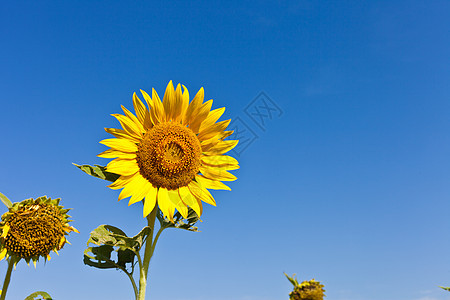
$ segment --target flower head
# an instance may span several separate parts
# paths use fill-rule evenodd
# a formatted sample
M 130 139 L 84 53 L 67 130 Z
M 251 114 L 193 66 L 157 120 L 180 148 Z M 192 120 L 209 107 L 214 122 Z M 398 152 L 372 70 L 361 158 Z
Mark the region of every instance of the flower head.
M 313 279 L 309 281 L 304 281 L 300 284 L 298 284 L 295 286 L 293 291 L 289 294 L 290 298 L 290 300 L 323 300 L 325 290 L 323 289 L 324 285 L 323 285 L 319 282 Z
M 226 130 L 231 120 L 217 122 L 226 108 L 211 110 L 212 100 L 203 103 L 204 92 L 202 87 L 190 103 L 187 88 L 178 84 L 175 90 L 171 80 L 167 87 L 162 102 L 153 88 L 151 97 L 145 92 L 141 90 L 148 109 L 134 92 L 133 103 L 136 115 L 122 106 L 125 115 L 113 114 L 121 124 L 123 129 L 104 128 L 109 133 L 116 137 L 99 142 L 111 148 L 97 155 L 104 158 L 116 158 L 107 165 L 106 170 L 121 176 L 109 187 L 113 189 L 123 189 L 119 196 L 119 200 L 130 197 L 129 205 L 140 201 L 144 202 L 143 214 L 145 218 L 157 204 L 164 215 L 172 221 L 175 209 L 185 218 L 188 214 L 188 207 L 192 208 L 199 217 L 202 213 L 202 201 L 216 206 L 215 201 L 208 189 L 231 189 L 220 181 L 231 181 L 237 178 L 227 171 L 239 168 L 238 161 L 230 156 L 222 155 L 237 145 L 238 140 L 224 140 L 234 132 Z
M 7 212 L 2 215 L 0 225 L 0 260 L 6 257 L 12 257 L 16 263 L 23 258 L 29 263 L 31 259 L 36 266 L 36 262 L 41 256 L 48 260 L 50 259 L 50 251 L 57 251 L 61 249 L 67 241 L 65 235 L 73 231 L 78 232 L 74 227 L 67 225 L 70 221 L 67 213 L 70 209 L 64 209 L 59 205 L 60 199 L 52 199 L 44 196 L 36 199 L 28 199 L 12 205 Z

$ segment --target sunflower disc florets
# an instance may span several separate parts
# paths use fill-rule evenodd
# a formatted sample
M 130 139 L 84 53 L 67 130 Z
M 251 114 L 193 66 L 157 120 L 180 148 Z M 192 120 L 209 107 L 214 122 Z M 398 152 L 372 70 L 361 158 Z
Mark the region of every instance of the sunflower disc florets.
M 67 241 L 65 236 L 72 231 L 79 232 L 73 227 L 68 225 L 70 216 L 66 214 L 70 209 L 65 209 L 59 205 L 60 199 L 52 199 L 44 196 L 36 199 L 28 199 L 18 203 L 14 203 L 7 212 L 2 215 L 0 225 L 0 260 L 6 257 L 11 257 L 17 262 L 23 258 L 29 263 L 31 259 L 35 265 L 40 256 L 50 260 L 50 252 L 60 250 Z

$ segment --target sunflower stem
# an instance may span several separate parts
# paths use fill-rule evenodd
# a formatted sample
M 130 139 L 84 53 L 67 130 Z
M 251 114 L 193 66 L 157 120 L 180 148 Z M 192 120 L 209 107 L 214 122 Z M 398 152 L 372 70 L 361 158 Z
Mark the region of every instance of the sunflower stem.
M 155 223 L 156 215 L 158 210 L 158 206 L 156 204 L 151 213 L 147 217 L 148 225 L 151 229 L 151 232 L 148 237 L 146 241 L 144 253 L 144 258 L 142 267 L 140 269 L 139 292 L 137 300 L 144 300 L 146 292 L 147 278 L 149 266 L 150 261 L 153 254 L 154 247 L 153 246 L 153 236 L 155 227 Z
M 150 256 L 152 257 L 158 240 L 160 236 L 160 235 L 165 228 L 163 227 L 161 227 L 158 231 L 152 244 L 151 248 L 151 252 Z
M 10 258 L 8 260 L 8 267 L 6 275 L 4 281 L 1 293 L 0 300 L 4 300 L 6 296 L 6 294 L 10 281 L 13 268 L 14 264 L 14 259 Z
M 135 296 L 135 298 L 137 298 L 138 292 L 138 290 L 136 284 L 132 275 L 133 274 L 131 274 L 127 272 L 124 273 L 129 277 L 129 278 L 132 284 Z

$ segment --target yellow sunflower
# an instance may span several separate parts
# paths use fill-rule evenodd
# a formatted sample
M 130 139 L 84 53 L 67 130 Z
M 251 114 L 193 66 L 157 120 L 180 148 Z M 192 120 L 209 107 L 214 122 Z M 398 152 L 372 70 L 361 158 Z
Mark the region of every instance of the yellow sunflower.
M 239 168 L 238 161 L 232 157 L 223 154 L 237 146 L 238 140 L 224 140 L 234 132 L 226 130 L 231 120 L 217 122 L 226 108 L 211 110 L 212 100 L 204 102 L 204 91 L 202 87 L 190 103 L 188 89 L 183 84 L 183 91 L 179 83 L 175 90 L 171 80 L 167 87 L 162 102 L 153 88 L 151 97 L 144 91 L 140 90 L 149 108 L 147 108 L 134 92 L 133 103 L 136 115 L 122 106 L 125 115 L 112 114 L 121 124 L 123 129 L 105 128 L 106 132 L 112 134 L 116 138 L 102 140 L 101 143 L 111 148 L 97 155 L 104 158 L 116 158 L 107 165 L 106 170 L 121 176 L 112 184 L 108 186 L 113 189 L 123 189 L 118 197 L 119 201 L 130 196 L 129 205 L 140 201 L 144 202 L 143 214 L 145 218 L 157 204 L 164 215 L 173 222 L 173 216 L 176 208 L 185 219 L 188 214 L 188 207 L 192 208 L 200 217 L 202 213 L 202 201 L 215 206 L 215 201 L 208 189 L 231 190 L 222 181 L 233 181 L 237 178 L 227 171 Z

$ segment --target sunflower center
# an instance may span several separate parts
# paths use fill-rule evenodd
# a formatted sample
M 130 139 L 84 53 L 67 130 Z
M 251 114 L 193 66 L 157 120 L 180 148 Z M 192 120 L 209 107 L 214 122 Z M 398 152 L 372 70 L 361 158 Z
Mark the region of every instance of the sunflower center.
M 176 162 L 180 161 L 184 155 L 183 154 L 183 150 L 177 143 L 173 143 L 173 142 L 165 146 L 165 153 L 164 153 L 166 161 Z
M 21 258 L 27 258 L 39 256 L 47 256 L 51 250 L 58 249 L 60 241 L 64 236 L 64 232 L 61 213 L 53 205 L 37 204 L 39 205 L 26 206 L 15 212 L 7 222 L 10 228 L 5 239 L 5 247 L 16 255 Z
M 187 185 L 191 182 L 199 170 L 201 154 L 201 145 L 196 135 L 187 127 L 171 122 L 164 122 L 156 125 L 146 133 L 138 148 L 136 160 L 140 170 L 140 174 L 150 182 L 153 186 L 166 188 L 170 190 L 174 190 Z

